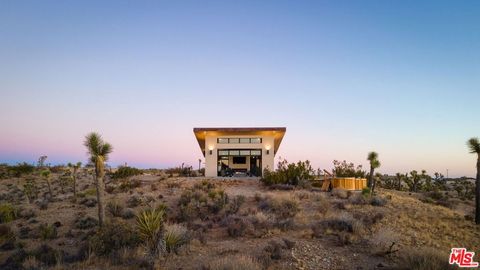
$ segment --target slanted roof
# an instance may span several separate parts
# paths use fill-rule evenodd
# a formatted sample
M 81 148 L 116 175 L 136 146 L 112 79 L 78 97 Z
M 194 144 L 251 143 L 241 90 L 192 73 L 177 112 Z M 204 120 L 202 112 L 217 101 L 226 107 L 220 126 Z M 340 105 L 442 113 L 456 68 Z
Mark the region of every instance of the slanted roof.
M 193 128 L 193 131 L 196 137 L 200 147 L 205 156 L 205 138 L 207 134 L 213 136 L 229 136 L 242 135 L 265 136 L 274 136 L 274 155 L 277 151 L 286 131 L 286 127 L 215 127 L 217 128 L 211 127 L 209 128 Z

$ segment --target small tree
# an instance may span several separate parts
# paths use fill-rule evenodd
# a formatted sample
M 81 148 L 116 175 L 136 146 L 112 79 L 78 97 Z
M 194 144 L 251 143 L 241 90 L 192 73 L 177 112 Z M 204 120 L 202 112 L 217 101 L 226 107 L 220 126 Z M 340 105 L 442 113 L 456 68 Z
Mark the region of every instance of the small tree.
M 105 190 L 104 178 L 105 174 L 105 163 L 108 159 L 109 154 L 113 151 L 113 147 L 109 143 L 105 142 L 102 138 L 98 133 L 92 132 L 85 137 L 84 145 L 87 149 L 90 156 L 90 162 L 94 163 L 95 169 L 95 178 L 97 194 L 98 216 L 99 220 L 99 224 L 101 227 L 104 225 L 105 209 L 105 200 L 104 196 Z
M 41 156 L 40 156 L 37 163 L 37 167 L 40 169 L 43 169 L 45 166 L 45 162 L 47 158 L 47 156 L 45 155 Z
M 400 173 L 396 173 L 395 178 L 395 189 L 400 190 L 401 190 L 402 180 L 403 182 L 404 176 L 404 175 Z
M 375 185 L 374 181 L 375 181 L 374 175 L 374 171 L 375 169 L 380 167 L 380 162 L 378 159 L 378 154 L 375 152 L 370 152 L 367 157 L 367 159 L 370 163 L 370 167 L 369 182 L 368 180 L 369 187 L 373 194 L 374 189 Z
M 476 169 L 477 170 L 476 174 L 475 199 L 475 204 L 476 208 L 475 213 L 475 220 L 476 224 L 480 224 L 480 142 L 478 138 L 471 138 L 467 143 L 468 146 L 470 150 L 470 153 L 475 154 L 477 154 L 477 158 Z
M 71 175 L 73 187 L 74 199 L 75 201 L 77 196 L 76 190 L 76 186 L 77 174 L 78 169 L 81 168 L 82 163 L 80 162 L 75 163 L 77 164 L 68 163 L 68 166 L 71 170 Z
M 53 198 L 53 196 L 51 184 L 51 172 L 48 170 L 43 170 L 41 173 L 42 178 L 46 181 L 50 198 Z

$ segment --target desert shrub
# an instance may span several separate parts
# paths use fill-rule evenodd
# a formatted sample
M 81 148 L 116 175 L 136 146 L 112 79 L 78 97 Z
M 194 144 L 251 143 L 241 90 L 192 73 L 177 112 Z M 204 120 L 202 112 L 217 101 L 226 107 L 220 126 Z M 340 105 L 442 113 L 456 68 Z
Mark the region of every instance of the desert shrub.
M 370 240 L 371 243 L 373 248 L 372 253 L 378 255 L 388 255 L 394 253 L 398 251 L 398 249 L 396 249 L 395 245 L 398 240 L 398 236 L 391 230 L 387 228 L 381 228 L 378 232 L 374 233 L 371 239 Z
M 231 215 L 227 217 L 221 222 L 227 227 L 227 232 L 229 236 L 234 237 L 240 237 L 253 232 L 253 226 L 250 221 L 249 219 L 242 217 L 234 215 Z
M 38 198 L 39 191 L 38 188 L 34 179 L 27 179 L 27 180 L 23 186 L 23 191 L 29 202 L 32 203 L 34 200 Z
M 382 197 L 375 196 L 370 199 L 370 204 L 374 206 L 385 206 L 387 202 L 388 201 L 384 198 L 380 198 Z
M 352 243 L 355 239 L 355 235 L 360 235 L 363 231 L 363 224 L 359 221 L 347 214 L 340 214 L 326 219 L 313 224 L 311 227 L 314 237 L 321 237 L 327 234 L 332 234 L 337 236 L 340 243 L 343 244 L 348 244 Z
M 343 199 L 347 199 L 348 197 L 347 191 L 344 189 L 343 189 L 336 188 L 332 190 L 332 195 L 338 198 Z
M 298 203 L 295 199 L 289 196 L 279 196 L 275 197 L 264 197 L 259 203 L 259 208 L 263 211 L 270 212 L 274 214 L 277 218 L 282 219 L 292 218 L 296 216 L 296 215 L 300 210 Z
M 50 246 L 45 244 L 41 244 L 37 249 L 33 250 L 32 254 L 35 258 L 37 260 L 43 264 L 49 266 L 55 265 L 57 262 L 57 258 L 59 258 L 59 252 Z
M 118 202 L 113 200 L 108 202 L 106 207 L 108 212 L 114 217 L 121 217 L 123 214 L 124 207 Z
M 112 174 L 112 178 L 115 179 L 120 179 L 127 178 L 133 176 L 142 174 L 142 171 L 136 168 L 132 167 L 125 166 L 121 166 Z
M 14 248 L 15 241 L 16 237 L 14 231 L 8 226 L 3 224 L 1 225 L 0 226 L 0 250 L 10 250 Z
M 141 198 L 135 195 L 134 196 L 130 196 L 127 200 L 126 203 L 128 207 L 133 208 L 138 206 L 143 203 L 142 202 Z
M 97 232 L 89 240 L 89 244 L 93 252 L 97 255 L 101 256 L 108 255 L 125 247 L 135 247 L 140 243 L 140 239 L 138 234 L 136 230 L 125 222 L 117 222 L 111 223 L 106 223 L 103 227 L 99 228 Z
M 426 248 L 422 248 L 420 249 L 416 248 L 414 249 L 410 249 L 401 253 L 403 253 L 400 258 L 399 269 L 418 270 L 433 270 L 442 269 L 446 270 L 450 269 L 454 269 L 456 268 L 449 264 L 448 257 L 446 254 L 442 254 L 437 250 Z
M 75 224 L 75 227 L 79 229 L 89 229 L 94 227 L 98 225 L 98 220 L 92 217 L 86 216 L 88 217 L 77 218 L 74 224 Z
M 277 169 L 276 171 L 264 170 L 264 174 L 260 181 L 266 185 L 281 184 L 287 184 L 297 186 L 300 182 L 303 185 L 305 185 L 304 181 L 314 179 L 315 173 L 309 161 L 299 161 L 296 163 L 289 163 L 284 159 L 278 162 Z
M 184 164 L 181 164 L 183 165 L 177 167 L 171 168 L 166 169 L 164 172 L 168 175 L 173 176 L 171 175 L 176 175 L 184 177 L 189 177 L 194 176 L 194 172 L 195 173 L 192 166 L 184 166 Z
M 121 217 L 124 219 L 130 219 L 135 217 L 135 213 L 132 209 L 128 208 L 125 208 L 122 212 Z
M 234 214 L 238 212 L 241 206 L 245 201 L 245 196 L 241 195 L 238 195 L 234 197 L 229 201 L 227 212 L 229 214 Z
M 66 167 L 65 165 L 57 165 L 49 167 L 49 170 L 53 173 L 61 173 L 65 171 Z
M 231 256 L 222 257 L 214 260 L 209 263 L 205 268 L 209 270 L 258 270 L 262 269 L 261 265 L 258 262 L 251 258 L 243 255 L 229 255 Z
M 324 215 L 328 213 L 329 212 L 331 208 L 331 204 L 330 202 L 323 193 L 322 194 L 318 194 L 313 198 L 316 203 L 316 208 L 318 211 L 319 212 Z
M 371 191 L 370 192 L 370 188 L 366 187 L 364 188 L 363 188 L 361 193 L 363 196 L 370 195 Z
M 0 204 L 0 223 L 7 223 L 12 221 L 16 219 L 18 215 L 17 210 L 15 207 L 8 203 L 2 203 L 4 204 Z
M 181 247 L 188 244 L 190 240 L 190 236 L 189 232 L 187 228 L 179 224 L 174 224 L 172 225 L 167 225 L 166 224 L 163 238 L 166 252 L 170 253 L 175 252 L 173 253 L 177 254 Z
M 9 169 L 10 173 L 15 177 L 19 177 L 26 174 L 30 174 L 34 172 L 35 168 L 36 167 L 32 165 L 25 162 L 21 163 L 18 163 L 18 164 L 14 166 L 10 166 Z
M 40 237 L 42 240 L 46 240 L 53 239 L 57 238 L 57 228 L 51 224 L 41 224 L 38 229 Z
M 123 192 L 136 188 L 141 186 L 141 180 L 135 179 L 123 179 L 119 186 L 119 189 Z
M 161 247 L 159 246 L 165 217 L 165 209 L 159 208 L 154 209 L 148 209 L 141 212 L 137 215 L 136 220 L 137 228 L 139 232 L 141 238 L 151 255 L 157 254 Z
M 291 249 L 295 246 L 295 242 L 292 241 L 287 239 L 275 239 L 277 240 L 272 240 L 268 242 L 268 243 L 264 248 L 264 253 L 268 255 L 269 259 L 275 260 L 279 260 L 283 258 L 289 253 L 285 252 L 285 250 L 287 250 Z
M 228 205 L 229 201 L 228 195 L 224 191 L 223 189 L 218 188 L 213 184 L 207 181 L 203 181 L 202 183 L 198 183 L 192 188 L 183 191 L 178 201 L 179 211 L 177 219 L 180 221 L 186 221 L 190 222 L 197 218 L 204 218 L 209 216 L 209 214 L 217 214 L 224 209 Z
M 349 202 L 354 205 L 362 205 L 367 204 L 367 201 L 364 195 L 360 194 L 354 194 L 349 198 Z

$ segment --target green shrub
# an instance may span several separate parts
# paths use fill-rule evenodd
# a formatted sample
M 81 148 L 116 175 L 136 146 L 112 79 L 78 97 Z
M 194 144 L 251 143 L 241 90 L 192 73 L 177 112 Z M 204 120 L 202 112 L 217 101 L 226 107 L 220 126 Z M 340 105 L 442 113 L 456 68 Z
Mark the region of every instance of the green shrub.
M 112 178 L 115 179 L 120 179 L 127 178 L 133 176 L 142 174 L 142 171 L 136 168 L 132 167 L 125 166 L 121 166 L 112 174 Z
M 125 222 L 117 221 L 113 223 L 107 223 L 96 232 L 96 234 L 89 239 L 89 243 L 90 247 L 95 254 L 101 256 L 108 255 L 125 247 L 129 247 L 129 248 L 137 246 L 140 242 L 140 237 L 136 230 Z
M 355 167 L 354 163 L 349 162 L 345 161 L 345 160 L 341 162 L 336 160 L 333 161 L 335 175 L 338 177 L 348 177 L 365 178 L 366 174 L 367 173 L 363 170 L 362 165 L 359 165 Z
M 173 253 L 178 254 L 179 249 L 190 242 L 190 236 L 188 230 L 183 226 L 178 224 L 174 224 L 172 225 L 167 225 L 165 226 L 165 230 L 163 238 L 166 252 L 170 253 L 175 252 Z
M 120 184 L 119 189 L 124 192 L 141 186 L 142 182 L 140 180 L 136 179 L 124 179 Z
M 370 192 L 370 188 L 366 187 L 362 189 L 362 195 L 367 196 L 365 195 L 370 195 L 371 191 Z
M 57 238 L 57 229 L 54 225 L 50 224 L 41 224 L 39 227 L 39 231 L 41 239 L 44 240 L 53 239 Z
M 123 209 L 124 209 L 123 205 L 122 205 L 116 201 L 112 200 L 114 201 L 109 201 L 107 204 L 107 210 L 112 216 L 117 217 L 121 217 L 123 214 Z
M 0 223 L 7 223 L 12 221 L 16 219 L 18 215 L 17 209 L 15 207 L 8 203 L 2 203 L 4 204 L 0 204 Z
M 276 171 L 264 170 L 264 174 L 260 181 L 268 186 L 276 184 L 285 184 L 292 185 L 296 186 L 300 184 L 305 185 L 304 180 L 313 180 L 315 176 L 315 173 L 309 161 L 299 161 L 296 163 L 290 163 L 286 160 L 279 160 Z

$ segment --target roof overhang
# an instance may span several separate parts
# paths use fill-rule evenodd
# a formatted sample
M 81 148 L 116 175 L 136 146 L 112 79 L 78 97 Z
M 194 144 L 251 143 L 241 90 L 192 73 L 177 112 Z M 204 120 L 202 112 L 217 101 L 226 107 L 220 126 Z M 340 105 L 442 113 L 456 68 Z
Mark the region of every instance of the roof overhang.
M 278 150 L 278 149 L 286 131 L 286 127 L 221 127 L 219 128 L 193 128 L 193 131 L 201 149 L 203 154 L 205 155 L 205 139 L 207 135 L 210 136 L 230 136 L 241 135 L 264 136 L 274 136 L 274 155 Z

